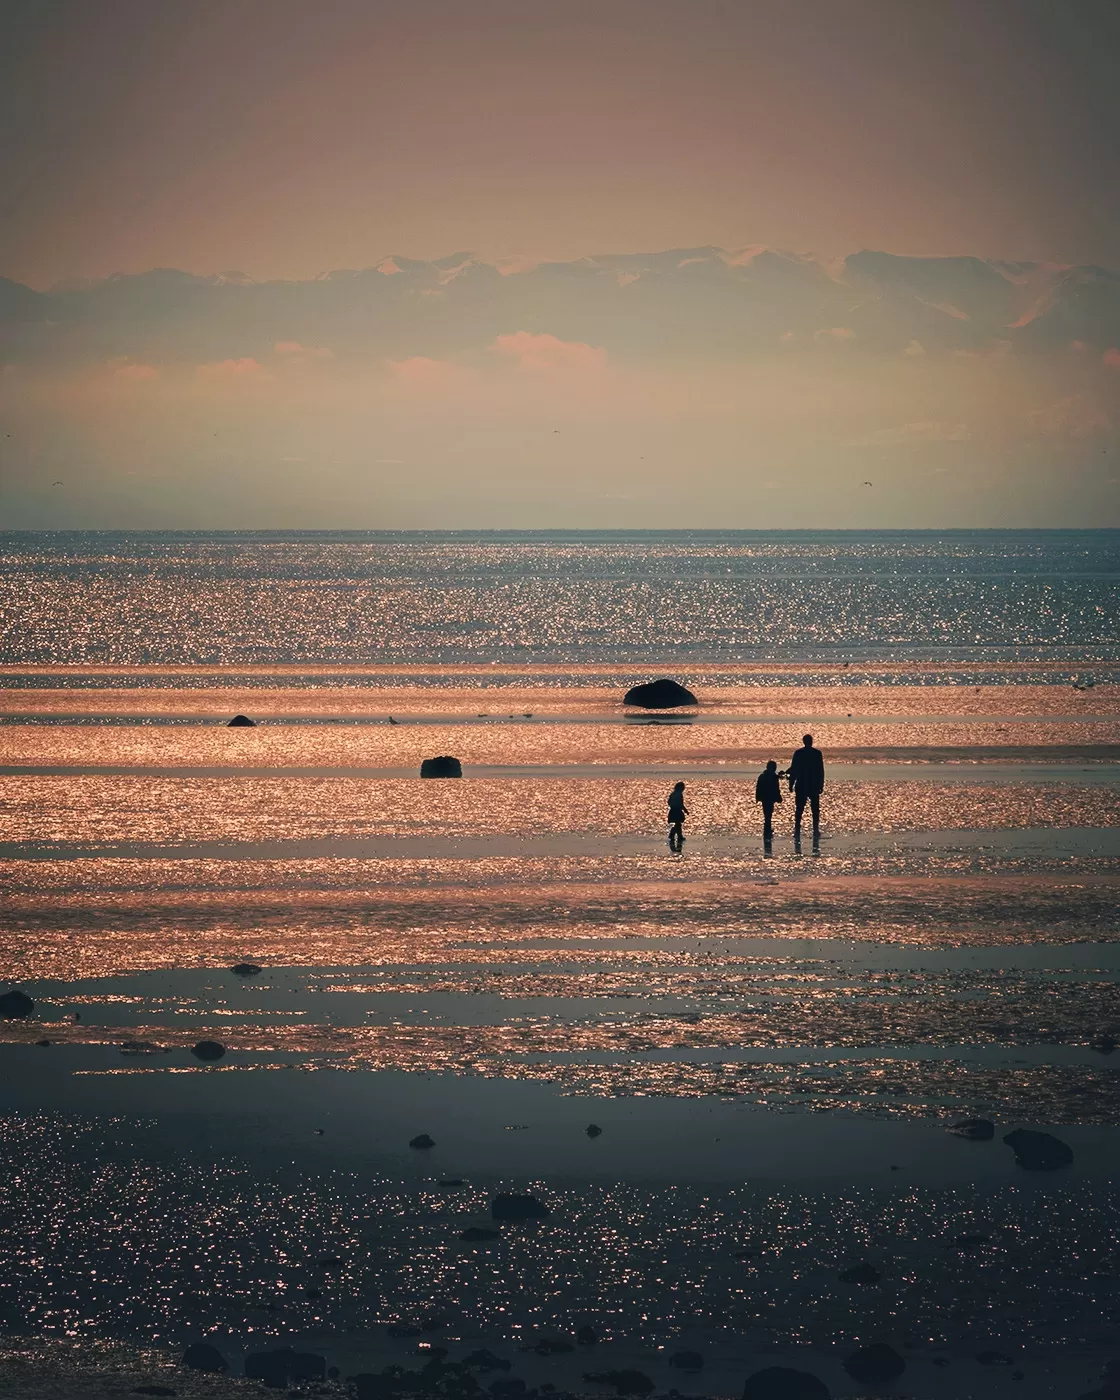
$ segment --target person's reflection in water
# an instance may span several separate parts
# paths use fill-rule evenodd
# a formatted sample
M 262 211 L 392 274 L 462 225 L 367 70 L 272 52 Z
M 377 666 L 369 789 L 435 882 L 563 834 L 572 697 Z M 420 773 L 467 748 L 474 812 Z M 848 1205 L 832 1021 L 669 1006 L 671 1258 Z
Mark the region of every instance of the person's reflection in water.
M 668 799 L 669 845 L 672 850 L 679 852 L 682 848 L 684 840 L 683 831 L 683 823 L 689 811 L 684 802 L 684 782 L 680 781 L 675 784 Z
M 794 840 L 796 850 L 800 851 L 802 818 L 806 804 L 810 806 L 812 820 L 814 852 L 819 851 L 820 829 L 820 797 L 825 784 L 824 764 L 822 752 L 813 746 L 813 736 L 807 733 L 803 738 L 803 747 L 795 752 L 787 771 L 789 786 L 795 795 Z
M 762 805 L 763 815 L 763 839 L 765 852 L 769 853 L 772 849 L 773 835 L 772 817 L 775 806 L 783 801 L 776 761 L 769 760 L 764 771 L 759 775 L 756 784 L 755 802 Z

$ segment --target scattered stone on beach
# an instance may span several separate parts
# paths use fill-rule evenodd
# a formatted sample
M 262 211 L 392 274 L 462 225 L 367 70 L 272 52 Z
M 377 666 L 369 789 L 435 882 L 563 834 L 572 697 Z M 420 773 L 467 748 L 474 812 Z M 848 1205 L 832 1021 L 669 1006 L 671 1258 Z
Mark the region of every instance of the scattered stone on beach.
M 603 1130 L 597 1125 L 593 1123 L 588 1125 L 585 1130 L 586 1134 L 589 1138 L 596 1138 L 601 1135 Z
M 704 1369 L 704 1360 L 702 1354 L 694 1350 L 682 1350 L 674 1353 L 669 1357 L 668 1363 L 671 1368 L 694 1372 Z
M 258 975 L 262 970 L 260 966 L 251 962 L 241 962 L 234 965 L 230 970 L 238 976 L 247 977 Z
M 1067 1144 L 1050 1134 L 1029 1129 L 1019 1129 L 1005 1135 L 1002 1141 L 1013 1149 L 1017 1165 L 1027 1170 L 1052 1170 L 1067 1166 L 1073 1162 L 1074 1154 Z
M 35 1004 L 33 1000 L 16 987 L 0 995 L 0 1017 L 8 1019 L 24 1019 L 30 1016 L 34 1010 Z
M 784 1367 L 770 1367 L 753 1374 L 745 1383 L 742 1400 L 831 1400 L 831 1394 L 827 1386 L 811 1373 Z
M 1013 1358 L 997 1350 L 986 1350 L 977 1354 L 975 1359 L 978 1363 L 985 1366 L 1012 1366 L 1014 1362 Z
M 410 1140 L 409 1144 L 410 1148 L 420 1150 L 427 1150 L 432 1148 L 436 1145 L 434 1140 L 426 1133 L 422 1133 Z
M 532 1194 L 500 1193 L 491 1198 L 491 1217 L 496 1220 L 520 1221 L 542 1219 L 551 1215 L 551 1209 Z
M 290 1384 L 298 1384 L 325 1380 L 326 1363 L 324 1358 L 314 1353 L 296 1351 L 290 1348 L 282 1348 L 274 1350 L 249 1354 L 245 1362 L 245 1378 L 258 1380 L 268 1388 L 279 1389 L 285 1388 Z
M 594 1373 L 584 1373 L 584 1380 L 596 1384 L 612 1386 L 618 1395 L 623 1396 L 634 1395 L 643 1397 L 652 1393 L 655 1387 L 649 1377 L 637 1370 L 623 1369 Z
M 198 1059 L 205 1062 L 215 1062 L 223 1058 L 226 1053 L 225 1047 L 221 1043 L 210 1040 L 204 1040 L 195 1044 L 191 1049 L 191 1053 Z
M 582 1346 L 592 1346 L 597 1345 L 600 1339 L 598 1334 L 592 1326 L 588 1325 L 583 1325 L 577 1330 L 576 1337 L 577 1342 Z
M 221 1353 L 212 1344 L 199 1342 L 188 1345 L 181 1359 L 181 1365 L 190 1369 L 217 1374 L 228 1373 L 229 1364 Z
M 238 714 L 228 723 L 227 727 L 256 727 L 256 722 L 244 715 Z
M 487 1348 L 482 1348 L 471 1353 L 464 1357 L 461 1363 L 462 1366 L 488 1372 L 496 1370 L 509 1371 L 512 1363 L 508 1360 L 498 1356 Z
M 995 1126 L 993 1122 L 986 1119 L 978 1118 L 964 1120 L 948 1127 L 948 1131 L 954 1135 L 966 1140 L 975 1141 L 989 1141 L 995 1136 Z
M 459 759 L 449 755 L 445 755 L 423 760 L 421 765 L 420 774 L 421 778 L 462 778 L 462 765 Z
M 869 1346 L 861 1348 L 844 1360 L 843 1365 L 845 1371 L 854 1379 L 862 1383 L 884 1383 L 893 1380 L 902 1375 L 906 1368 L 905 1360 L 888 1344 L 876 1343 Z
M 695 695 L 685 687 L 670 679 L 663 678 L 651 682 L 638 685 L 627 691 L 623 699 L 623 704 L 649 709 L 667 709 L 699 704 Z
M 459 1240 L 466 1242 L 475 1242 L 490 1241 L 500 1238 L 500 1231 L 481 1227 L 468 1227 L 459 1233 Z
M 861 1285 L 874 1284 L 878 1283 L 882 1277 L 880 1272 L 867 1263 L 861 1263 L 841 1272 L 838 1277 L 841 1282 Z

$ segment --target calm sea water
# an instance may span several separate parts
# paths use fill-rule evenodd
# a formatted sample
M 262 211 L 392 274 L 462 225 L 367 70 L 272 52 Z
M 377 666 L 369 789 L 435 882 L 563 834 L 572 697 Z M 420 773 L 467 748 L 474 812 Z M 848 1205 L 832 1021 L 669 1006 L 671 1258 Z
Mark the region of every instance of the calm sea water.
M 85 663 L 214 665 L 372 663 L 637 663 L 675 657 L 710 663 L 757 659 L 1050 660 L 1074 665 L 1110 662 L 1120 656 L 1120 531 L 820 532 L 241 533 L 33 532 L 0 534 L 0 663 Z

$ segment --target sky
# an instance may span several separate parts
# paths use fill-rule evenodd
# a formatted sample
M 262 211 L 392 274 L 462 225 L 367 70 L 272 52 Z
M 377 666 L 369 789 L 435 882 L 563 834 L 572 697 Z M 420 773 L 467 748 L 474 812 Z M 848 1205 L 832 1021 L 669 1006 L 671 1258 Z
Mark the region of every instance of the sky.
M 0 275 L 40 291 L 159 268 L 308 282 L 334 270 L 375 268 L 387 258 L 433 260 L 466 250 L 514 279 L 540 263 L 717 247 L 734 259 L 757 245 L 815 255 L 830 272 L 860 250 L 1120 269 L 1120 9 L 1108 0 L 520 0 L 163 0 L 6 0 L 0 21 Z M 41 317 L 58 332 L 0 339 L 0 505 L 10 523 L 182 526 L 327 525 L 725 525 L 913 524 L 1096 523 L 1116 508 L 1116 287 L 1093 284 L 1078 291 L 1078 310 L 1027 346 L 1013 323 L 1039 309 L 1020 297 L 1006 321 L 955 307 L 973 337 L 960 344 L 891 300 L 895 340 L 852 324 L 883 291 L 861 283 L 849 314 L 815 323 L 792 291 L 788 325 L 743 302 L 744 335 L 702 334 L 727 287 L 676 287 L 660 318 L 608 300 L 571 314 L 553 295 L 513 297 L 471 281 L 413 289 L 411 311 L 394 311 L 395 341 L 323 314 L 309 343 L 306 320 L 269 309 L 267 334 L 246 335 L 259 308 L 230 302 L 221 333 L 158 318 L 159 289 L 141 281 L 129 308 L 54 300 Z M 518 335 L 547 336 L 576 349 L 513 353 L 500 343 Z M 107 317 L 134 341 L 88 332 Z M 436 335 L 426 307 L 453 301 Z

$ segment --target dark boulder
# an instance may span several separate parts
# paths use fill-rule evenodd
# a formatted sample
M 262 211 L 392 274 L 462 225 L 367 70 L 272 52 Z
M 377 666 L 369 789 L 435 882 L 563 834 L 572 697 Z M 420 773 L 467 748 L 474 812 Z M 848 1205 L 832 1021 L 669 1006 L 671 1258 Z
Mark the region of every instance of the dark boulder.
M 323 1381 L 326 1375 L 326 1363 L 324 1358 L 313 1353 L 297 1352 L 289 1347 L 250 1354 L 245 1361 L 245 1378 L 257 1380 L 269 1388 L 280 1389 L 285 1388 L 290 1384 Z
M 867 1263 L 861 1263 L 841 1272 L 838 1276 L 841 1282 L 861 1285 L 876 1284 L 881 1280 L 882 1274 Z
M 1024 1129 L 1019 1129 L 1005 1135 L 1002 1140 L 1014 1150 L 1016 1165 L 1028 1170 L 1053 1170 L 1070 1165 L 1075 1157 L 1072 1151 L 1063 1141 L 1047 1133 Z
M 491 1241 L 500 1238 L 500 1231 L 481 1227 L 469 1227 L 460 1232 L 459 1239 L 465 1242 L 474 1242 Z
M 704 1358 L 699 1352 L 692 1350 L 682 1350 L 672 1354 L 669 1358 L 668 1363 L 671 1368 L 692 1372 L 701 1370 L 704 1365 Z
M 500 1370 L 508 1372 L 511 1368 L 511 1362 L 498 1356 L 486 1348 L 474 1351 L 462 1359 L 461 1366 L 472 1368 L 482 1371 L 489 1371 Z
M 31 998 L 17 988 L 0 995 L 0 1017 L 8 1019 L 23 1019 L 29 1017 L 34 1010 L 35 1004 Z
M 982 1119 L 969 1119 L 949 1126 L 948 1131 L 961 1138 L 972 1141 L 988 1141 L 994 1138 L 995 1126 L 990 1120 Z
M 654 1391 L 654 1383 L 645 1374 L 635 1370 L 625 1369 L 594 1373 L 585 1373 L 584 1380 L 597 1384 L 612 1386 L 618 1395 L 623 1396 L 632 1395 L 642 1397 L 647 1396 Z
M 585 1130 L 586 1134 L 589 1138 L 596 1138 L 602 1134 L 602 1130 L 597 1124 L 589 1124 Z
M 753 1374 L 745 1383 L 742 1400 L 830 1400 L 830 1391 L 826 1385 L 810 1373 L 785 1367 L 770 1367 Z
M 843 1362 L 844 1369 L 854 1379 L 862 1383 L 883 1383 L 892 1381 L 901 1376 L 906 1368 L 905 1360 L 890 1346 L 882 1343 L 878 1343 L 857 1350 Z
M 256 727 L 256 722 L 243 715 L 238 714 L 228 723 L 227 727 Z
M 410 1140 L 409 1144 L 410 1148 L 418 1150 L 427 1150 L 435 1147 L 435 1141 L 426 1133 L 422 1133 Z
M 210 1040 L 203 1040 L 192 1046 L 191 1053 L 198 1059 L 205 1062 L 214 1062 L 223 1058 L 226 1052 L 224 1047 L 221 1043 Z
M 648 709 L 668 709 L 686 706 L 697 705 L 698 701 L 693 693 L 673 680 L 665 678 L 635 686 L 625 693 L 623 704 Z
M 494 1220 L 520 1221 L 542 1219 L 551 1215 L 550 1209 L 542 1202 L 531 1194 L 500 1193 L 491 1200 L 491 1215 Z
M 232 966 L 231 971 L 238 976 L 247 977 L 258 975 L 262 970 L 260 966 L 250 962 L 242 962 Z
M 181 1359 L 181 1365 L 190 1369 L 217 1374 L 226 1373 L 229 1369 L 229 1364 L 218 1350 L 210 1344 L 201 1342 L 188 1345 Z
M 453 756 L 446 755 L 423 760 L 421 765 L 420 774 L 421 778 L 462 778 L 462 768 L 461 761 Z

